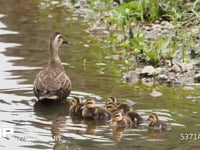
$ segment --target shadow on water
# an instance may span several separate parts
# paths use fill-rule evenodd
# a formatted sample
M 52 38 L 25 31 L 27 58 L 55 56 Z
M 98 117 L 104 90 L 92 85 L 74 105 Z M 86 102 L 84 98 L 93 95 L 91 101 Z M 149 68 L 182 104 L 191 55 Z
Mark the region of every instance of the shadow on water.
M 32 1 L 28 1 L 20 0 L 16 1 L 10 0 L 0 0 L 0 84 L 0 122 L 1 126 L 14 128 L 14 135 L 7 137 L 10 139 L 1 139 L 0 148 L 7 149 L 47 149 L 62 150 L 66 149 L 81 150 L 108 149 L 112 150 L 135 149 L 172 149 L 176 150 L 189 149 L 199 149 L 199 139 L 194 139 L 195 134 L 199 136 L 199 97 L 200 89 L 196 86 L 194 90 L 187 91 L 180 87 L 169 88 L 157 86 L 158 87 L 152 87 L 141 85 L 126 85 L 121 80 L 123 69 L 120 71 L 121 63 L 105 59 L 106 51 L 94 37 L 89 36 L 85 31 L 88 25 L 85 22 L 71 7 L 72 4 L 67 0 L 48 1 L 44 0 Z M 46 66 L 48 61 L 48 39 L 50 34 L 55 31 L 60 31 L 67 39 L 71 44 L 66 47 L 62 47 L 60 51 L 60 55 L 65 69 L 73 84 L 73 90 L 70 96 L 77 96 L 82 98 L 93 97 L 100 106 L 104 106 L 107 97 L 112 96 L 119 98 L 119 102 L 130 101 L 134 104 L 132 108 L 145 118 L 152 112 L 158 113 L 160 119 L 170 123 L 172 127 L 172 131 L 163 133 L 148 130 L 148 123 L 129 129 L 110 129 L 107 122 L 91 121 L 85 120 L 81 118 L 75 118 L 69 115 L 69 104 L 61 104 L 43 105 L 35 101 L 32 89 L 32 83 L 38 71 Z M 159 97 L 151 97 L 150 93 L 155 89 L 163 94 Z M 194 133 L 192 139 L 186 139 L 187 134 Z

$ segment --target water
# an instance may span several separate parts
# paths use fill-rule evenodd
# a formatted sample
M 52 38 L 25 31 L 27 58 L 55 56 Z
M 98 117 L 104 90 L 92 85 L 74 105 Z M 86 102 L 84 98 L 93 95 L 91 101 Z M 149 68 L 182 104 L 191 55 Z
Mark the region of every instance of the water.
M 183 87 L 176 87 L 170 88 L 158 86 L 155 88 L 164 95 L 157 97 L 150 97 L 153 87 L 141 85 L 128 85 L 122 81 L 122 73 L 126 71 L 121 65 L 121 63 L 109 59 L 105 59 L 106 54 L 106 48 L 86 32 L 88 26 L 85 20 L 77 13 L 73 13 L 73 10 L 68 8 L 72 4 L 68 1 L 49 1 L 45 0 L 31 1 L 26 1 L 0 0 L 0 84 L 0 128 L 10 128 L 14 129 L 14 134 L 10 134 L 7 139 L 0 137 L 0 149 L 6 150 L 15 149 L 25 150 L 30 149 L 80 150 L 109 149 L 121 150 L 126 149 L 171 149 L 199 149 L 200 132 L 199 129 L 199 108 L 200 90 L 197 85 L 193 91 L 183 90 Z M 61 48 L 60 53 L 63 64 L 67 73 L 70 77 L 73 84 L 73 90 L 70 96 L 88 97 L 92 97 L 96 100 L 98 105 L 104 105 L 107 97 L 112 96 L 116 96 L 121 101 L 129 101 L 134 104 L 133 108 L 145 118 L 152 112 L 157 112 L 162 120 L 169 122 L 173 129 L 169 132 L 163 133 L 148 131 L 147 122 L 136 128 L 121 130 L 113 130 L 108 127 L 106 123 L 81 120 L 69 117 L 69 105 L 59 105 L 45 106 L 35 103 L 35 98 L 32 91 L 32 84 L 36 74 L 41 69 L 46 66 L 48 59 L 48 37 L 53 31 L 58 31 L 62 33 L 71 44 Z M 189 140 L 187 136 L 190 136 Z

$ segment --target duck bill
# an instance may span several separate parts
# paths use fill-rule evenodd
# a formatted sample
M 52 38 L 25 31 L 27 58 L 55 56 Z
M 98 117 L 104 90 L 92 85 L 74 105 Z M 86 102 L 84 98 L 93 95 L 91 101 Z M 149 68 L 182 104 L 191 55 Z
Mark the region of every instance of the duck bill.
M 65 40 L 63 40 L 62 44 L 69 44 L 69 42 Z

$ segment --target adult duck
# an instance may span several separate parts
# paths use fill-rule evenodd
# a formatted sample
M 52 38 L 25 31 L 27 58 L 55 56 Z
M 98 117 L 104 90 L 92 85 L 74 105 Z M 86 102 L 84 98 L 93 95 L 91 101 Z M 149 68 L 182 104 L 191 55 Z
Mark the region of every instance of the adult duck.
M 36 76 L 35 80 L 34 81 L 34 85 L 33 90 L 35 95 L 39 101 L 49 100 L 52 101 L 62 101 L 66 99 L 69 95 L 71 91 L 72 87 L 71 82 L 69 78 L 66 74 L 64 68 L 61 63 L 61 60 L 58 54 L 59 48 L 62 44 L 68 44 L 68 43 L 59 32 L 55 32 L 50 36 L 49 49 L 49 60 L 48 65 L 45 69 L 40 71 Z

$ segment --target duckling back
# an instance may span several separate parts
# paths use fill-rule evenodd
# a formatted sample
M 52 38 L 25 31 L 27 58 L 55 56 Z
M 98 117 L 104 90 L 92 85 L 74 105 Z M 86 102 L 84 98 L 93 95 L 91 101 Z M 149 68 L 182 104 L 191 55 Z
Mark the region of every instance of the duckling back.
M 149 127 L 155 130 L 160 130 L 164 131 L 171 130 L 169 127 L 165 122 L 159 120 L 154 123 L 151 123 L 150 122 Z
M 124 113 L 126 114 L 126 113 L 131 111 L 132 110 L 130 106 L 127 104 L 123 103 L 119 103 L 117 107 L 117 110 L 123 110 Z
M 133 124 L 132 120 L 127 116 L 123 116 L 121 120 L 117 121 L 113 120 L 110 124 L 110 126 L 115 128 L 116 126 L 116 128 L 127 127 L 131 127 Z
M 129 116 L 130 118 L 135 126 L 136 125 L 143 123 L 143 118 L 136 112 L 130 111 L 132 112 L 128 112 L 127 114 L 128 118 Z

